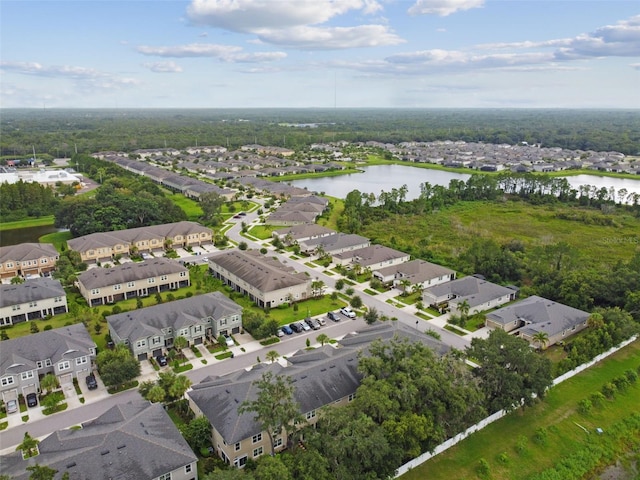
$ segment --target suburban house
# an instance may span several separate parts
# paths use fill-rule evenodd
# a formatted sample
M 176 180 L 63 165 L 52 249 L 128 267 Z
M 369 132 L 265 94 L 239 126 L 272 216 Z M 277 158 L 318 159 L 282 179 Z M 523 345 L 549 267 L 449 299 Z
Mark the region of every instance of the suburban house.
M 310 239 L 298 242 L 301 252 L 311 255 L 320 251 L 330 255 L 335 255 L 341 253 L 366 247 L 371 245 L 370 239 L 354 234 L 347 234 L 340 232 L 334 234 Z
M 233 250 L 208 258 L 209 270 L 212 276 L 221 280 L 235 290 L 247 295 L 259 306 L 263 308 L 272 308 L 281 304 L 303 300 L 311 296 L 311 279 L 307 274 L 295 271 L 293 267 L 286 266 L 276 259 L 262 255 L 258 250 Z
M 569 336 L 586 328 L 590 313 L 537 296 L 532 296 L 489 313 L 486 317 L 486 326 L 510 332 L 523 338 L 533 345 L 538 345 L 534 337 L 537 333 L 542 332 L 547 333 L 547 342 L 543 347 L 549 346 L 563 340 Z
M 12 325 L 20 322 L 39 319 L 67 312 L 67 302 L 66 293 L 59 280 L 47 278 L 33 278 L 21 284 L 0 285 L 0 326 L 7 325 Z
M 69 248 L 80 253 L 83 262 L 110 262 L 117 255 L 129 255 L 135 252 L 152 252 L 163 253 L 168 248 L 199 246 L 205 244 L 212 244 L 214 231 L 195 222 L 187 221 L 101 233 L 95 233 L 72 239 L 67 241 Z
M 497 307 L 515 299 L 517 295 L 517 290 L 508 287 L 504 287 L 474 276 L 466 277 L 426 288 L 423 292 L 423 300 L 425 304 L 440 309 L 448 307 L 450 311 L 454 312 L 458 309 L 458 305 L 466 301 L 469 307 L 469 314 L 477 313 L 488 309 Z
M 406 262 L 382 268 L 373 272 L 373 276 L 382 282 L 403 289 L 405 282 L 409 282 L 408 285 L 415 286 L 421 290 L 425 288 L 443 283 L 448 281 L 455 280 L 456 276 L 456 272 L 448 268 L 422 260 L 417 259 Z
M 132 262 L 109 268 L 94 268 L 86 271 L 79 275 L 76 284 L 81 294 L 90 306 L 112 303 L 131 298 L 148 296 L 156 293 L 185 287 L 190 285 L 189 269 L 177 262 L 161 257 L 139 262 Z
M 38 464 L 58 471 L 57 479 L 68 473 L 69 479 L 87 479 L 100 480 L 123 479 L 150 480 L 197 480 L 197 458 L 161 404 L 153 404 L 141 399 L 132 402 L 115 405 L 96 418 L 82 424 L 80 428 L 59 430 L 52 433 L 38 443 L 38 455 L 25 459 L 21 452 L 13 452 L 0 458 L 3 473 L 15 480 L 26 480 L 32 477 L 26 468 Z
M 82 323 L 76 324 L 3 341 L 0 350 L 0 392 L 4 401 L 15 399 L 20 394 L 36 393 L 40 391 L 39 377 L 52 372 L 58 378 L 61 386 L 72 384 L 73 378 L 83 380 L 91 371 L 92 361 L 96 354 L 96 346 Z
M 0 279 L 9 279 L 17 276 L 22 277 L 27 277 L 31 275 L 40 276 L 48 274 L 55 269 L 59 256 L 58 252 L 52 244 L 42 243 L 23 243 L 21 244 L 0 247 Z
M 274 212 L 268 216 L 266 223 L 273 225 L 291 225 L 310 224 L 314 223 L 316 219 L 327 208 L 329 201 L 324 198 L 308 194 L 301 196 L 292 196 L 288 201 L 283 204 Z
M 214 341 L 222 334 L 239 334 L 242 327 L 242 307 L 219 292 L 214 292 L 113 315 L 106 317 L 112 341 L 117 344 L 122 343 L 128 345 L 137 360 L 145 360 L 151 356 L 156 357 L 164 354 L 167 349 L 172 346 L 176 337 L 184 337 L 190 345 L 202 344 L 207 339 Z
M 206 416 L 212 427 L 212 444 L 217 454 L 227 463 L 242 468 L 247 461 L 270 453 L 270 442 L 267 432 L 262 430 L 253 413 L 238 414 L 238 408 L 242 402 L 256 399 L 258 390 L 254 384 L 266 372 L 289 377 L 293 381 L 295 399 L 299 405 L 301 413 L 309 424 L 315 424 L 321 414 L 321 409 L 328 405 L 340 406 L 353 401 L 362 377 L 358 370 L 358 357 L 375 339 L 389 340 L 394 337 L 406 338 L 413 342 L 422 342 L 442 355 L 448 350 L 444 344 L 399 322 L 384 322 L 365 327 L 360 333 L 347 335 L 340 343 L 339 349 L 329 345 L 311 350 L 301 350 L 286 358 L 286 367 L 277 362 L 270 364 L 258 364 L 248 371 L 242 370 L 223 376 L 210 376 L 193 386 L 187 395 L 191 407 L 195 414 Z M 287 448 L 286 434 L 273 438 L 276 451 Z
M 302 242 L 308 240 L 324 237 L 334 234 L 336 234 L 336 231 L 326 227 L 315 224 L 304 224 L 276 230 L 272 232 L 273 239 L 277 238 L 284 243 L 288 245 Z
M 348 267 L 358 265 L 364 269 L 377 270 L 382 268 L 400 264 L 409 261 L 411 255 L 382 245 L 371 245 L 366 247 L 355 250 L 347 251 L 332 255 L 332 261 L 337 265 L 344 265 Z

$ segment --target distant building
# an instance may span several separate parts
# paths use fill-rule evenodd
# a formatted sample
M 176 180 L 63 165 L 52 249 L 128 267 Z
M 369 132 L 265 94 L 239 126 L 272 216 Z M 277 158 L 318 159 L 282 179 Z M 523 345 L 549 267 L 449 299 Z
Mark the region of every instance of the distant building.
M 59 280 L 44 278 L 37 278 L 28 280 L 22 284 L 0 285 L 0 326 L 12 325 L 21 322 L 39 319 L 67 312 L 67 300 L 66 293 Z
M 416 259 L 396 265 L 382 268 L 373 272 L 373 276 L 384 283 L 390 283 L 395 287 L 404 289 L 403 284 L 405 280 L 421 289 L 447 282 L 456 279 L 456 272 L 448 268 L 422 260 Z
M 424 303 L 439 309 L 446 304 L 452 312 L 456 312 L 460 304 L 467 302 L 471 314 L 497 307 L 515 299 L 518 292 L 511 288 L 501 286 L 473 276 L 469 276 L 427 288 L 423 291 L 423 299 Z
M 31 275 L 39 276 L 48 274 L 55 269 L 59 256 L 58 252 L 52 244 L 44 243 L 22 243 L 20 244 L 0 247 L 0 278 L 4 279 L 11 278 L 18 276 L 23 277 L 27 277 Z

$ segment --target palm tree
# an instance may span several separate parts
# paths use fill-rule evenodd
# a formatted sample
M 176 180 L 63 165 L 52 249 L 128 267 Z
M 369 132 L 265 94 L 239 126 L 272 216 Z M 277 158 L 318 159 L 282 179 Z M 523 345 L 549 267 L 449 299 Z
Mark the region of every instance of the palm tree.
M 545 348 L 549 341 L 549 338 L 547 332 L 541 331 L 539 331 L 532 336 L 532 338 L 537 345 L 538 345 L 540 349 L 545 349 Z
M 59 387 L 59 382 L 57 377 L 50 373 L 43 377 L 40 381 L 40 388 L 46 392 L 51 392 Z
M 271 362 L 274 363 L 280 356 L 280 355 L 277 351 L 273 350 L 270 350 L 270 351 L 266 353 L 266 359 Z
M 183 375 L 178 375 L 170 386 L 168 392 L 171 397 L 179 399 L 182 398 L 191 385 L 192 384 L 191 380 L 187 377 Z
M 27 432 L 25 432 L 22 443 L 21 443 L 16 447 L 16 451 L 21 450 L 24 458 L 28 458 L 37 455 L 38 452 L 37 447 L 39 440 L 35 439 Z
M 179 336 L 174 339 L 173 344 L 175 349 L 179 351 L 180 351 L 187 347 L 188 346 L 188 342 L 186 338 L 182 336 Z
M 321 296 L 325 285 L 324 281 L 317 279 L 311 282 L 311 287 L 313 295 L 317 297 L 317 296 Z
M 400 286 L 401 286 L 403 291 L 402 296 L 406 296 L 405 297 L 409 295 L 409 290 L 411 285 L 411 281 L 407 278 L 403 278 L 400 282 Z
M 326 334 L 322 333 L 316 337 L 316 341 L 322 345 L 320 346 L 325 346 L 323 345 L 331 339 Z
M 467 318 L 469 313 L 470 307 L 470 306 L 467 300 L 464 300 L 464 301 L 458 304 L 457 306 L 457 310 L 460 314 L 462 319 L 466 321 Z

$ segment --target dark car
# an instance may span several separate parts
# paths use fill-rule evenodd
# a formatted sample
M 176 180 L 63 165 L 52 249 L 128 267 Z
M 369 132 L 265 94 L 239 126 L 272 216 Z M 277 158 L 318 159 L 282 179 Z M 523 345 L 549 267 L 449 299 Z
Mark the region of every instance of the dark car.
M 329 313 L 328 311 L 327 317 L 331 320 L 335 322 L 339 322 L 340 320 L 340 316 L 334 312 L 330 311 Z
M 290 335 L 294 333 L 293 332 L 292 328 L 288 325 L 284 325 L 282 328 L 282 330 L 286 335 Z
M 290 327 L 294 332 L 298 333 L 302 332 L 302 328 L 300 324 L 296 322 L 295 322 L 291 324 L 290 323 Z
M 86 383 L 89 390 L 93 390 L 98 388 L 98 385 L 95 377 L 92 373 L 86 377 Z
M 320 325 L 315 319 L 308 317 L 306 319 L 305 317 L 305 322 L 311 329 L 316 330 L 320 329 L 321 326 Z
M 26 395 L 26 402 L 28 407 L 34 407 L 38 405 L 37 397 L 36 393 L 30 393 Z
M 167 358 L 164 356 L 161 355 L 155 358 L 159 366 L 163 367 L 167 365 L 168 363 Z

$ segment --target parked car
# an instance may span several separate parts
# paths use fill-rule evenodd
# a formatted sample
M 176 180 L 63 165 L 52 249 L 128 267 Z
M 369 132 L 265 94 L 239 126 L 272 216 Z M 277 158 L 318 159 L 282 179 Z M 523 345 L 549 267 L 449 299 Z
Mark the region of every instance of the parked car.
M 287 335 L 290 335 L 294 333 L 292 329 L 289 325 L 285 325 L 282 327 L 282 331 Z
M 302 321 L 298 322 L 303 331 L 310 331 L 311 329 L 311 327 L 306 322 Z
M 350 307 L 346 306 L 341 308 L 340 311 L 342 314 L 349 318 L 355 319 L 356 318 L 356 314 Z
M 225 334 L 224 336 L 225 342 L 227 347 L 231 347 L 235 346 L 235 343 L 232 337 L 228 335 Z
M 98 388 L 98 385 L 95 377 L 92 373 L 86 377 L 86 383 L 89 390 L 93 390 Z
M 320 325 L 315 319 L 308 317 L 303 321 L 311 328 L 311 329 L 316 330 L 320 329 Z
M 329 313 L 328 311 L 327 317 L 331 320 L 335 322 L 339 322 L 340 321 L 340 317 L 337 313 L 330 311 Z
M 155 358 L 159 366 L 162 367 L 166 366 L 168 363 L 167 359 L 165 356 L 161 355 Z
M 6 410 L 7 414 L 17 413 L 18 409 L 18 405 L 17 400 L 10 400 L 6 402 Z
M 34 407 L 38 405 L 38 402 L 36 393 L 30 393 L 26 395 L 26 402 L 28 407 Z
M 324 318 L 320 317 L 315 319 L 317 320 L 316 321 L 322 326 L 326 325 L 326 322 Z
M 278 328 L 277 331 L 277 336 L 280 337 L 284 337 L 285 334 L 282 328 Z
M 296 322 L 290 324 L 290 327 L 294 332 L 299 333 L 303 331 L 302 326 Z
M 242 211 L 237 214 L 241 216 L 245 216 L 247 215 L 246 212 Z

